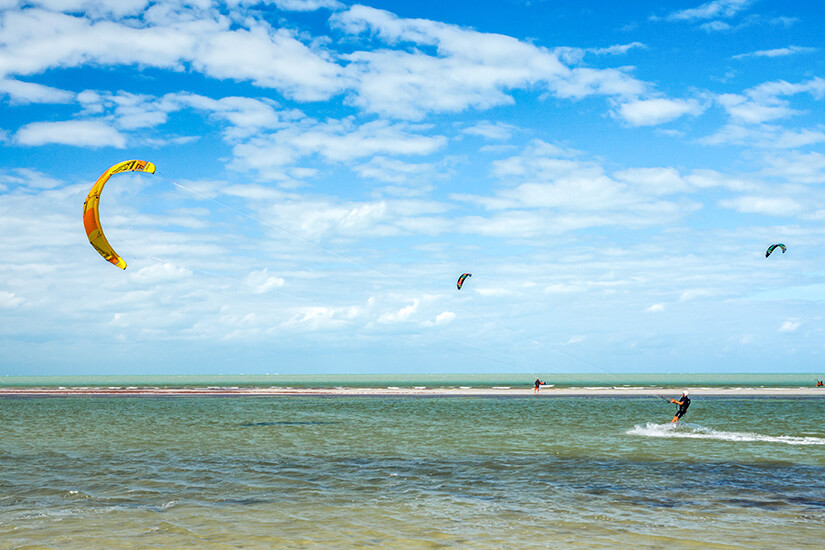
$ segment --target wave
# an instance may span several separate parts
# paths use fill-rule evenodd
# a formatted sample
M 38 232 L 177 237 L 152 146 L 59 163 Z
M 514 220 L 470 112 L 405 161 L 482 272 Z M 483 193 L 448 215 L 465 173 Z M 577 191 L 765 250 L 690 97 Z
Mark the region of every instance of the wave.
M 624 433 L 628 434 L 647 437 L 707 439 L 740 442 L 757 442 L 780 443 L 792 445 L 825 445 L 825 438 L 809 436 L 804 437 L 783 435 L 773 436 L 748 432 L 740 432 L 720 431 L 694 424 L 681 423 L 677 424 L 662 424 L 648 423 L 644 426 L 638 425 Z

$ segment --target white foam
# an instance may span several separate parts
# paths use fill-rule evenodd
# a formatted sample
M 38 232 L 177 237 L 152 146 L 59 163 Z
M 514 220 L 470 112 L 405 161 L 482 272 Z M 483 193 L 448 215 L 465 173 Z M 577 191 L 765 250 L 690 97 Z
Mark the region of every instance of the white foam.
M 662 424 L 648 423 L 644 426 L 638 425 L 624 433 L 646 437 L 708 439 L 741 442 L 758 442 L 781 443 L 792 445 L 825 445 L 825 438 L 810 436 L 803 437 L 782 435 L 778 436 L 773 436 L 747 432 L 732 432 L 716 430 L 693 424 Z

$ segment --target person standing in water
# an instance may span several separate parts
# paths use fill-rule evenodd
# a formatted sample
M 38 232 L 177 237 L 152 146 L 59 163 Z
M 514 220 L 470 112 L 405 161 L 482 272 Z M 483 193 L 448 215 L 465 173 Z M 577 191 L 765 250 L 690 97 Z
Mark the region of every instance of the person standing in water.
M 672 399 L 669 402 L 679 405 L 679 408 L 671 422 L 672 423 L 676 423 L 687 411 L 690 404 L 690 399 L 688 395 L 688 391 L 686 390 L 682 392 L 682 395 L 679 401 Z
M 539 379 L 537 378 L 535 382 L 534 394 L 535 393 L 539 393 L 539 390 L 540 386 L 544 383 Z

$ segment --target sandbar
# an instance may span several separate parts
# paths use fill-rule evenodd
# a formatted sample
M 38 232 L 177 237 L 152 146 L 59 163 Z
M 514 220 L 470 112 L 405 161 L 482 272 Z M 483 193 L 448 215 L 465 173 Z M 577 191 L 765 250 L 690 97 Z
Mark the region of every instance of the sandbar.
M 655 387 L 581 387 L 543 388 L 536 394 L 532 386 L 526 387 L 404 387 L 393 386 L 389 387 L 306 387 L 301 388 L 281 387 L 58 387 L 14 387 L 0 388 L 0 397 L 76 397 L 80 396 L 99 397 L 263 397 L 270 396 L 391 397 L 531 397 L 540 398 L 563 397 L 678 397 L 682 389 Z M 820 397 L 825 398 L 825 388 L 809 387 L 688 387 L 691 397 Z

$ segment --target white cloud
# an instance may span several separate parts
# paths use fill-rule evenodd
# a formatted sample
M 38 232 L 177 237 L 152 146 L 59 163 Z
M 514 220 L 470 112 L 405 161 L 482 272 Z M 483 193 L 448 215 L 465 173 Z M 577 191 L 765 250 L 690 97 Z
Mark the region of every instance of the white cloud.
M 22 168 L 6 171 L 0 171 L 0 187 L 12 186 L 13 187 L 26 187 L 32 189 L 52 189 L 62 184 L 59 180 L 35 170 Z
M 701 29 L 709 33 L 712 32 L 719 32 L 731 29 L 731 25 L 725 22 L 716 20 L 718 21 L 713 21 L 707 22 L 699 26 Z
M 281 190 L 257 184 L 249 184 L 221 185 L 221 182 L 215 182 L 214 186 L 210 181 L 206 193 L 207 198 L 214 198 L 217 194 L 222 193 L 228 196 L 237 197 L 241 197 L 257 203 L 261 201 L 283 202 L 292 199 L 296 199 L 296 196 L 288 194 Z M 200 191 L 195 190 L 199 195 Z
M 118 129 L 128 131 L 150 128 L 154 130 L 167 122 L 170 114 L 189 109 L 205 113 L 210 120 L 227 123 L 223 130 L 224 139 L 230 143 L 238 143 L 264 130 L 284 127 L 293 121 L 304 117 L 298 110 L 279 110 L 273 100 L 233 96 L 215 99 L 193 93 L 172 93 L 157 97 L 120 91 L 116 93 L 105 91 L 85 90 L 76 96 L 83 109 L 82 115 L 103 117 Z M 145 132 L 139 132 L 134 139 L 140 143 L 158 147 L 170 143 L 180 144 L 196 140 L 199 136 L 186 136 L 166 138 L 149 137 Z
M 713 170 L 705 169 L 695 169 L 689 174 L 685 176 L 685 180 L 691 185 L 699 189 L 705 189 L 717 187 L 725 188 L 734 191 L 753 191 L 759 187 L 754 182 L 747 178 L 734 176 Z
M 778 216 L 793 216 L 802 212 L 804 208 L 800 202 L 790 197 L 742 196 L 736 198 L 723 200 L 719 201 L 720 206 L 735 210 L 740 213 L 759 214 Z
M 283 29 L 271 29 L 262 24 L 257 24 L 248 29 L 239 29 L 211 34 L 205 37 L 205 41 L 197 45 L 191 60 L 194 66 L 210 76 L 221 79 L 250 80 L 257 86 L 277 89 L 287 97 L 302 101 L 314 101 L 327 99 L 336 93 L 343 91 L 343 82 L 340 77 L 340 67 L 300 42 L 290 31 Z
M 768 102 L 760 102 L 749 100 L 745 97 L 737 94 L 725 94 L 718 96 L 717 100 L 725 109 L 733 120 L 748 124 L 757 124 L 777 119 L 784 118 L 797 113 L 789 107 L 786 101 L 774 99 Z
M 783 333 L 789 333 L 797 331 L 800 328 L 801 324 L 800 322 L 793 320 L 787 320 L 779 327 L 778 332 Z
M 147 66 L 180 69 L 183 51 L 192 51 L 196 44 L 196 35 L 206 30 L 215 31 L 218 26 L 215 22 L 185 23 L 176 27 L 133 27 L 110 21 L 93 21 L 86 17 L 46 11 L 37 9 L 6 12 L 0 32 L 0 38 L 7 44 L 0 73 L 22 75 L 37 74 L 51 68 L 77 67 L 92 62 L 106 65 L 129 64 L 141 64 Z
M 436 318 L 436 324 L 447 323 L 455 319 L 456 315 L 452 312 L 446 311 L 439 314 Z
M 31 103 L 68 103 L 72 101 L 75 95 L 71 92 L 39 84 L 12 79 L 7 79 L 0 78 L 0 94 L 6 94 L 11 98 L 12 102 L 24 104 Z
M 451 226 L 437 216 L 445 211 L 445 206 L 436 202 L 410 199 L 366 201 L 361 202 L 319 198 L 304 198 L 295 200 L 272 201 L 271 205 L 255 201 L 255 208 L 261 211 L 261 216 L 266 218 L 266 225 L 313 242 L 332 237 L 382 237 L 415 234 L 437 234 Z
M 250 272 L 246 279 L 247 285 L 251 287 L 254 294 L 263 294 L 273 289 L 283 287 L 286 283 L 283 278 L 269 275 L 268 268 L 263 270 Z
M 149 0 L 29 0 L 26 4 L 33 6 L 41 7 L 49 10 L 70 13 L 78 13 L 83 12 L 95 17 L 111 16 L 122 17 L 129 15 L 135 15 L 144 10 L 149 3 Z M 199 0 L 195 0 L 191 3 L 197 4 Z
M 20 128 L 15 135 L 14 141 L 20 145 L 37 146 L 49 144 L 58 144 L 94 148 L 107 147 L 124 148 L 126 144 L 126 137 L 104 122 L 93 120 L 72 120 L 56 122 L 32 122 Z
M 766 57 L 770 58 L 781 57 L 785 57 L 791 55 L 810 53 L 816 52 L 818 50 L 812 47 L 788 46 L 789 47 L 778 48 L 767 50 L 760 50 L 756 51 L 732 56 L 733 59 L 741 59 L 751 57 Z
M 461 133 L 478 136 L 492 140 L 506 140 L 510 138 L 515 128 L 508 124 L 498 121 L 494 123 L 487 121 L 482 121 L 463 129 Z
M 547 285 L 544 289 L 544 293 L 555 294 L 566 294 L 577 293 L 585 291 L 587 287 L 583 284 L 577 283 L 572 284 L 566 283 L 554 283 L 550 285 Z
M 747 126 L 739 124 L 728 124 L 712 135 L 699 139 L 698 142 L 707 145 L 741 145 L 766 149 L 792 149 L 825 142 L 825 133 L 819 130 L 807 129 L 787 129 L 780 126 L 763 124 L 754 126 Z
M 766 166 L 759 172 L 763 175 L 777 178 L 781 180 L 805 184 L 818 184 L 825 183 L 825 155 L 817 152 L 803 153 L 792 152 L 782 156 L 775 156 L 765 159 Z
M 783 80 L 765 82 L 748 90 L 746 95 L 757 100 L 769 100 L 781 96 L 788 96 L 803 93 L 807 93 L 818 99 L 825 97 L 825 79 L 819 77 L 815 77 L 808 80 L 797 83 L 788 82 Z
M 350 161 L 365 157 L 384 154 L 399 155 L 426 155 L 434 152 L 446 144 L 445 136 L 417 134 L 415 127 L 405 124 L 396 124 L 382 120 L 356 125 L 351 119 L 321 123 L 306 120 L 274 133 L 262 134 L 236 146 L 234 152 L 236 159 L 233 163 L 234 168 L 259 171 L 262 176 L 275 179 L 288 179 L 285 167 L 307 156 L 318 155 L 331 162 Z
M 688 182 L 675 168 L 632 168 L 613 173 L 613 177 L 628 184 L 634 188 L 641 190 L 647 194 L 654 195 L 665 195 L 690 191 L 694 189 Z
M 633 43 L 616 45 L 599 48 L 578 48 L 565 46 L 561 47 L 557 47 L 552 50 L 564 63 L 571 65 L 576 65 L 581 63 L 585 58 L 587 54 L 600 55 L 626 55 L 629 50 L 636 48 L 647 48 L 642 42 L 631 42 Z
M 140 21 L 120 22 L 103 20 L 95 21 L 88 15 L 73 15 L 51 12 L 33 8 L 7 12 L 0 27 L 0 43 L 7 44 L 0 59 L 0 75 L 33 75 L 54 68 L 78 67 L 89 64 L 111 65 L 136 65 L 182 71 L 187 65 L 212 77 L 249 81 L 258 86 L 277 89 L 287 97 L 302 101 L 327 99 L 345 88 L 340 66 L 329 60 L 324 52 L 318 51 L 300 41 L 297 36 L 287 29 L 273 29 L 263 21 L 251 19 L 244 21 L 248 28 L 231 28 L 231 21 L 214 10 L 175 11 L 171 6 L 158 4 L 146 11 Z
M 130 322 L 125 314 L 121 312 L 116 312 L 113 316 L 110 322 L 111 325 L 122 328 L 130 326 Z
M 651 313 L 656 313 L 663 312 L 665 309 L 665 304 L 663 303 L 658 303 L 652 305 L 645 309 L 646 312 Z
M 226 97 L 216 100 L 195 95 L 194 94 L 172 96 L 171 99 L 192 107 L 208 111 L 212 117 L 229 122 L 236 130 L 228 132 L 231 138 L 238 138 L 268 128 L 275 128 L 285 124 L 289 121 L 302 116 L 296 111 L 278 111 L 272 103 L 268 101 L 244 97 Z
M 351 103 L 368 111 L 390 116 L 417 119 L 430 112 L 458 112 L 470 108 L 483 109 L 515 102 L 507 90 L 541 85 L 562 98 L 579 98 L 594 94 L 619 95 L 643 92 L 646 86 L 618 69 L 569 68 L 560 61 L 557 53 L 504 35 L 479 32 L 429 20 L 400 18 L 389 12 L 357 5 L 332 17 L 331 22 L 337 28 L 354 35 L 370 32 L 391 44 L 413 43 L 423 47 L 434 47 L 437 55 L 430 55 L 419 50 L 411 51 L 392 50 L 358 51 L 345 57 L 350 63 L 346 70 L 357 93 L 349 99 Z
M 428 327 L 440 325 L 445 325 L 450 323 L 456 318 L 456 314 L 450 311 L 446 311 L 441 313 L 436 316 L 435 320 L 431 321 L 426 321 L 422 323 L 422 326 Z
M 394 158 L 383 156 L 376 156 L 365 163 L 354 167 L 354 169 L 361 177 L 370 178 L 389 183 L 403 184 L 423 178 L 426 178 L 431 181 L 437 179 L 435 168 L 432 164 L 424 163 L 409 163 Z
M 680 295 L 679 298 L 680 301 L 687 301 L 692 300 L 696 298 L 714 296 L 714 292 L 708 289 L 704 288 L 697 288 L 683 291 Z
M 557 97 L 564 98 L 580 99 L 592 95 L 602 95 L 616 97 L 635 97 L 648 91 L 649 85 L 628 75 L 627 69 L 618 68 L 610 69 L 596 69 L 585 67 L 578 67 L 570 70 L 570 72 L 548 82 L 548 87 Z
M 484 60 L 442 59 L 424 54 L 384 50 L 375 52 L 358 52 L 348 56 L 350 63 L 347 71 L 354 76 L 357 93 L 348 101 L 361 109 L 381 115 L 417 120 L 422 118 L 430 112 L 459 112 L 468 108 L 485 109 L 515 102 L 502 90 L 506 86 L 516 87 L 526 84 L 525 77 L 514 75 L 506 76 L 501 74 L 493 67 L 485 67 Z
M 610 176 L 596 160 L 577 158 L 578 153 L 565 150 L 536 140 L 519 155 L 493 162 L 493 172 L 502 182 L 501 188 L 492 195 L 455 194 L 451 197 L 455 200 L 475 204 L 497 213 L 490 217 L 468 216 L 460 226 L 474 227 L 473 231 L 492 236 L 509 236 L 513 238 L 530 238 L 544 233 L 555 235 L 582 228 L 617 225 L 631 227 L 669 223 L 701 207 L 698 203 L 680 198 L 666 202 L 660 197 L 690 192 L 696 187 L 672 168 L 655 168 L 622 170 Z
M 168 262 L 161 262 L 144 267 L 130 275 L 131 279 L 137 282 L 154 284 L 164 282 L 169 282 L 188 278 L 192 276 L 192 271 L 184 267 Z
M 647 47 L 641 42 L 636 41 L 631 43 L 611 46 L 602 48 L 592 48 L 585 51 L 598 55 L 623 55 L 632 49 L 639 48 L 643 49 Z
M 668 122 L 685 115 L 697 115 L 703 112 L 704 108 L 698 101 L 691 99 L 684 100 L 676 99 L 655 98 L 651 99 L 630 101 L 619 105 L 617 115 L 633 126 L 646 126 L 662 124 Z
M 713 0 L 700 5 L 695 8 L 690 8 L 673 12 L 666 17 L 667 20 L 674 21 L 691 21 L 712 19 L 719 18 L 728 18 L 732 17 L 749 6 L 753 0 Z
M 817 77 L 800 83 L 791 83 L 784 81 L 776 81 L 766 82 L 747 90 L 742 94 L 720 94 L 717 98 L 718 103 L 724 107 L 734 123 L 757 124 L 798 114 L 800 112 L 791 108 L 789 102 L 785 97 L 804 93 L 809 94 L 816 99 L 821 99 L 825 94 L 825 79 Z
M 301 328 L 313 331 L 335 329 L 339 329 L 345 326 L 352 321 L 363 315 L 364 309 L 358 306 L 342 307 L 310 306 L 312 307 L 303 307 L 290 319 L 283 324 L 283 328 Z
M 420 303 L 419 299 L 415 299 L 412 303 L 404 307 L 397 311 L 385 313 L 380 316 L 378 320 L 379 323 L 396 323 L 408 321 L 413 315 L 417 313 Z
M 11 292 L 5 291 L 0 291 L 0 308 L 7 309 L 13 309 L 18 307 L 23 304 L 25 300 Z
M 626 68 L 567 67 L 551 50 L 508 36 L 477 31 L 429 20 L 400 18 L 389 12 L 358 5 L 331 16 L 332 27 L 355 36 L 370 31 L 389 43 L 390 47 L 341 55 L 326 48 L 324 39 L 313 39 L 286 28 L 275 28 L 264 20 L 235 13 L 224 15 L 213 4 L 183 5 L 154 4 L 142 11 L 148 3 L 137 1 L 116 9 L 113 3 L 66 0 L 66 14 L 34 8 L 8 12 L 0 29 L 0 43 L 7 44 L 0 59 L 0 79 L 5 75 L 35 75 L 51 69 L 92 65 L 109 66 L 128 65 L 177 71 L 194 70 L 216 79 L 233 79 L 276 90 L 287 98 L 305 102 L 327 100 L 338 94 L 347 94 L 347 103 L 369 112 L 407 119 L 419 119 L 431 112 L 459 112 L 470 108 L 483 109 L 514 103 L 510 90 L 535 88 L 548 91 L 558 97 L 578 99 L 592 95 L 623 97 L 643 94 L 650 86 L 630 76 Z M 118 102 L 116 120 L 121 129 L 145 128 L 164 122 L 173 105 L 128 104 L 128 93 L 108 97 Z M 22 101 L 66 102 L 68 92 L 7 79 L 9 91 Z M 284 9 L 294 10 L 343 7 L 338 2 L 322 0 L 280 0 L 275 4 Z M 251 128 L 248 105 L 238 113 L 210 106 L 216 116 L 224 116 L 237 127 Z M 643 45 L 637 42 L 587 50 L 597 54 L 621 54 Z M 276 123 L 273 115 L 261 108 L 261 128 Z M 141 16 L 119 21 L 118 17 L 139 12 Z M 230 2 L 236 8 L 261 2 Z M 411 51 L 405 45 L 411 42 L 422 47 Z M 46 7 L 56 8 L 59 1 L 55 0 Z M 434 47 L 435 54 L 425 53 Z
M 295 11 L 302 12 L 315 11 L 323 8 L 330 9 L 338 9 L 344 6 L 338 0 L 227 0 L 227 5 L 232 6 L 242 5 L 243 6 L 252 6 L 261 4 L 270 5 L 274 5 L 279 9 L 285 11 Z
M 620 170 L 612 176 L 607 174 L 602 166 L 594 160 L 576 158 L 577 152 L 566 151 L 537 140 L 520 155 L 494 162 L 494 173 L 506 181 L 526 180 L 500 192 L 497 198 L 491 198 L 484 201 L 488 208 L 526 207 L 553 207 L 562 206 L 579 210 L 611 211 L 638 204 L 642 197 L 658 196 L 691 190 L 676 170 L 671 168 L 650 168 Z

